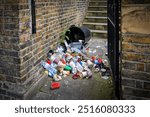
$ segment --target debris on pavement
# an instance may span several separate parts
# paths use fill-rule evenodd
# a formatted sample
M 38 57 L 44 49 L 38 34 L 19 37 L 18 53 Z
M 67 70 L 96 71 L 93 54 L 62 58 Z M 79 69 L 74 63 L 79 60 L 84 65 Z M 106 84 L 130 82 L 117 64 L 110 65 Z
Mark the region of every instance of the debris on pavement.
M 74 79 L 81 78 L 92 78 L 93 74 L 91 70 L 93 67 L 95 72 L 102 72 L 102 74 L 107 71 L 106 70 L 105 68 L 108 60 L 97 57 L 99 56 L 94 56 L 94 54 L 88 54 L 89 50 L 90 50 L 88 46 L 88 48 L 83 47 L 86 49 L 86 52 L 83 53 L 81 48 L 75 46 L 71 47 L 69 43 L 68 45 L 66 41 L 67 49 L 68 48 L 66 52 L 64 52 L 63 48 L 60 44 L 54 52 L 54 50 L 50 50 L 48 54 L 47 59 L 46 61 L 41 61 L 41 65 L 47 70 L 47 74 L 51 77 L 52 77 L 54 81 L 58 81 L 62 79 L 63 76 L 68 76 L 71 74 L 73 74 L 72 78 Z M 97 52 L 96 49 L 95 51 Z
M 41 63 L 41 64 L 46 71 L 44 72 L 49 75 L 48 76 L 52 78 L 54 82 L 52 82 L 51 87 L 51 89 L 55 89 L 60 87 L 60 83 L 58 81 L 62 80 L 63 77 L 66 77 L 71 75 L 72 73 L 72 78 L 75 79 L 80 79 L 78 78 L 85 79 L 83 78 L 89 79 L 93 78 L 93 74 L 92 70 L 94 69 L 95 72 L 101 72 L 102 78 L 104 79 L 108 79 L 110 75 L 110 71 L 108 65 L 108 60 L 106 59 L 104 51 L 101 47 L 102 46 L 89 47 L 85 47 L 85 45 L 81 42 L 83 41 L 67 43 L 67 42 L 65 39 L 62 45 L 62 43 L 57 46 L 56 50 L 50 50 L 47 54 L 47 59 L 46 61 L 42 60 Z

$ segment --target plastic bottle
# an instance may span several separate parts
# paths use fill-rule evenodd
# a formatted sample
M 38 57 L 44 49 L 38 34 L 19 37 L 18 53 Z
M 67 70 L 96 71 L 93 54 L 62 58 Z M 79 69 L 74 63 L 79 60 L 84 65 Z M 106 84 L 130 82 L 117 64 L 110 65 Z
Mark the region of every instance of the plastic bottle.
M 71 54 L 70 56 L 69 54 L 66 58 L 66 61 L 69 62 L 72 58 Z
M 58 59 L 60 58 L 55 54 L 53 54 L 50 58 L 50 59 L 52 62 L 56 61 L 60 61 Z
M 89 66 L 88 65 L 86 62 L 85 62 L 81 61 L 80 63 L 84 68 Z
M 77 62 L 76 65 L 78 71 L 81 72 L 83 71 L 83 67 L 81 66 L 79 62 Z
M 77 69 L 75 63 L 72 61 L 74 60 L 70 61 L 69 65 L 70 65 L 72 69 L 72 73 L 75 74 L 77 73 Z
M 44 61 L 41 61 L 41 64 L 47 71 L 48 69 L 49 75 L 53 77 L 57 72 L 57 71 L 52 65 L 51 63 L 51 65 Z
M 49 64 L 46 62 L 42 60 L 41 63 L 42 66 L 49 71 L 50 69 L 50 64 Z
M 65 51 L 63 46 L 59 45 L 56 50 L 56 52 L 60 52 L 60 53 Z
M 78 60 L 77 56 L 76 56 L 72 58 L 72 59 L 75 64 Z
M 64 54 L 63 52 L 60 52 L 56 53 L 57 60 L 58 58 L 59 60 L 63 58 Z
M 50 60 L 46 60 L 47 63 L 50 64 L 51 64 L 51 61 Z

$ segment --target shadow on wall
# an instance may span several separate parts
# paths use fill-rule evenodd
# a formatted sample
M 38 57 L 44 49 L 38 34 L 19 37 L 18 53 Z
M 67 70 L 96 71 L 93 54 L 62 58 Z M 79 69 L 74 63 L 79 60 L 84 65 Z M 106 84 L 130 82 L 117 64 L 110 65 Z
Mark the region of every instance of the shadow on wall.
M 127 4 L 125 3 L 132 4 L 141 4 L 146 3 L 144 4 L 150 3 L 150 1 L 148 0 L 122 0 L 123 4 Z
M 149 8 L 150 6 L 145 7 L 143 6 L 136 6 L 132 7 L 128 6 L 129 7 L 124 7 L 122 10 L 122 20 L 123 24 L 122 25 L 122 29 L 123 33 L 129 32 L 138 33 L 146 34 L 150 34 L 150 8 Z

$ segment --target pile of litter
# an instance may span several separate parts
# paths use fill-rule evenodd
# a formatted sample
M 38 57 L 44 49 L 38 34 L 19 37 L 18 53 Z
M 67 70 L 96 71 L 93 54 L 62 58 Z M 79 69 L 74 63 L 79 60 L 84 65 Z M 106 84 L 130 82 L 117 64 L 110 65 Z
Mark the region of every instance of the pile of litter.
M 96 50 L 93 49 L 89 47 L 85 47 L 82 43 L 83 42 L 73 42 L 69 44 L 68 45 L 67 41 L 64 41 L 64 43 L 59 45 L 56 49 L 57 50 L 50 50 L 47 55 L 47 60 L 45 61 L 42 60 L 41 63 L 45 70 L 45 73 L 49 75 L 48 76 L 52 78 L 54 82 L 53 81 L 51 88 L 53 89 L 61 87 L 58 81 L 62 80 L 63 77 L 66 77 L 72 75 L 73 80 L 74 79 L 78 79 L 80 78 L 85 79 L 83 78 L 89 79 L 93 78 L 93 75 L 92 70 L 94 69 L 95 72 L 100 72 L 104 79 L 108 79 L 110 74 L 109 72 L 108 74 L 109 69 L 107 60 L 102 58 L 103 53 L 100 49 Z M 98 55 L 96 52 L 96 51 L 100 51 Z M 97 54 L 94 54 L 95 53 Z

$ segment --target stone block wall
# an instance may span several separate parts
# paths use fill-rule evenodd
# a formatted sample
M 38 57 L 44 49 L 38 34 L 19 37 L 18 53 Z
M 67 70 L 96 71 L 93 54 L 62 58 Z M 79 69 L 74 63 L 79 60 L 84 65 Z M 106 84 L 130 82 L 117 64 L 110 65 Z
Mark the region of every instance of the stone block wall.
M 121 25 L 122 33 L 122 78 L 123 98 L 126 99 L 150 99 L 150 1 L 148 0 L 142 0 L 144 1 L 138 0 L 123 0 L 122 3 L 122 18 L 121 22 L 122 26 Z
M 89 0 L 35 0 L 36 32 L 35 34 L 32 34 L 31 5 L 30 0 L 1 0 L 0 3 L 0 93 L 0 99 L 29 99 L 34 94 L 36 89 L 44 82 L 47 77 L 48 76 L 44 75 L 43 69 L 40 64 L 41 60 L 46 58 L 46 55 L 49 50 L 55 47 L 60 39 L 61 33 L 72 25 L 80 26 L 84 18 L 88 5 Z

